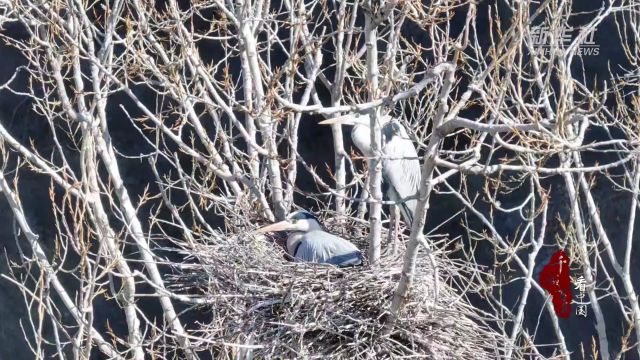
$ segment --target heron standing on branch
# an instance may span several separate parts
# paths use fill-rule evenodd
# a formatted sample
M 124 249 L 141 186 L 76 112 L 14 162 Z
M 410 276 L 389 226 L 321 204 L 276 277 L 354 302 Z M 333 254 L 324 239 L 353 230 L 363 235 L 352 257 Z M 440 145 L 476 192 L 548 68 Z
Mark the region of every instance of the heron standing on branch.
M 287 238 L 286 248 L 288 253 L 297 261 L 322 263 L 335 265 L 340 267 L 358 265 L 362 265 L 362 255 L 359 249 L 349 241 L 325 231 L 320 222 L 314 215 L 306 211 L 297 211 L 290 214 L 286 220 L 258 229 L 255 233 L 262 233 L 280 231 L 289 231 L 290 233 Z
M 386 187 L 386 195 L 388 199 L 396 203 L 399 207 L 406 225 L 410 228 L 413 223 L 421 175 L 421 169 L 416 148 L 403 125 L 389 115 L 385 115 L 378 118 L 382 124 L 382 152 L 383 156 L 382 163 L 382 171 L 383 181 Z M 353 125 L 351 136 L 353 142 L 366 157 L 372 157 L 371 144 L 370 121 L 368 115 L 352 113 L 343 116 L 318 122 L 319 124 L 326 125 L 336 124 Z

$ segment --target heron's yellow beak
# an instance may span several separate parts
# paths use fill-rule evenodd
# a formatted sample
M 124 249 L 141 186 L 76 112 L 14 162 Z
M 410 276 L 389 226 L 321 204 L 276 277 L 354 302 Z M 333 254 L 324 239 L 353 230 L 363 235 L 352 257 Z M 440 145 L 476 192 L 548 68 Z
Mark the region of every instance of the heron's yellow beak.
M 332 125 L 336 124 L 343 125 L 354 125 L 358 123 L 362 123 L 365 124 L 365 122 L 360 119 L 363 116 L 356 116 L 352 114 L 349 114 L 341 116 L 324 120 L 319 122 L 318 124 L 323 125 Z M 368 116 L 365 116 L 366 119 L 368 119 Z
M 265 226 L 256 230 L 255 229 L 255 233 L 261 234 L 271 232 L 282 231 L 295 230 L 295 225 L 290 222 L 285 220 L 280 222 Z
M 345 115 L 328 119 L 318 122 L 318 124 L 323 125 L 332 125 L 336 124 L 345 125 L 353 125 L 360 124 L 368 126 L 370 125 L 370 117 L 365 114 L 347 114 Z M 378 121 L 380 125 L 386 124 L 388 122 L 393 118 L 388 114 L 386 115 L 382 115 L 378 117 Z

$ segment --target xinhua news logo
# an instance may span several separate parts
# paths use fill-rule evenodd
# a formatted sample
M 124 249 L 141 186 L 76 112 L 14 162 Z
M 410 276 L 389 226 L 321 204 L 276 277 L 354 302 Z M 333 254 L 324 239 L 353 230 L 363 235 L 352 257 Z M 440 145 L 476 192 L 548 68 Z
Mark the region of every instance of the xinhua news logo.
M 580 29 L 569 26 L 564 27 L 560 29 L 555 33 L 547 26 L 538 26 L 531 29 L 532 42 L 539 52 L 545 55 L 549 55 L 551 52 L 552 44 L 563 49 L 567 49 L 574 41 L 580 33 Z M 577 47 L 576 54 L 580 56 L 597 56 L 600 52 L 600 47 L 595 41 L 595 31 L 591 31 L 586 37 L 582 38 Z

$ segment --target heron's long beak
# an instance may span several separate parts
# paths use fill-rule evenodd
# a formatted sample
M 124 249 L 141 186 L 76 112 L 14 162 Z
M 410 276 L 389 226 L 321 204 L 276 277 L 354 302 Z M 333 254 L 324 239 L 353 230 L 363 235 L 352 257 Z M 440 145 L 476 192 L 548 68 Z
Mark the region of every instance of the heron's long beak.
M 323 125 L 331 125 L 335 124 L 346 125 L 351 125 L 360 124 L 368 126 L 370 125 L 370 117 L 366 115 L 350 114 L 345 115 L 325 120 L 319 122 L 318 124 Z M 377 118 L 380 124 L 384 124 L 390 121 L 392 117 L 389 115 L 383 115 Z
M 368 125 L 368 120 L 368 116 L 359 116 L 352 114 L 349 114 L 341 116 L 321 121 L 317 124 L 324 125 L 332 125 L 336 124 L 345 125 L 354 125 L 360 123 Z M 366 123 L 363 119 L 364 117 L 367 121 Z
M 263 233 L 280 231 L 284 231 L 295 230 L 295 225 L 290 222 L 285 220 L 280 222 L 265 226 L 256 230 L 255 233 L 261 234 Z

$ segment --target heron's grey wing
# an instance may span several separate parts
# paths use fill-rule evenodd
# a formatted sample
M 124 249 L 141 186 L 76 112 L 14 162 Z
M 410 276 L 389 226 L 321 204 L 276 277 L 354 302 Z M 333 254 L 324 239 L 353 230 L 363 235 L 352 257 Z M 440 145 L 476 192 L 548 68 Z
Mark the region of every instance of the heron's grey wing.
M 389 186 L 386 190 L 385 193 L 388 199 L 389 200 L 394 202 L 398 206 L 403 219 L 408 227 L 412 226 L 414 218 L 415 206 L 411 201 L 407 201 L 403 202 L 401 196 L 397 193 L 393 187 Z
M 294 258 L 307 262 L 327 263 L 339 266 L 359 265 L 362 261 L 362 255 L 359 249 L 350 242 L 332 234 L 320 230 L 317 230 L 306 233 L 297 249 Z
M 404 219 L 408 226 L 412 225 L 416 207 L 417 199 L 403 200 L 403 199 L 417 195 L 419 189 L 421 176 L 421 169 L 417 152 L 411 140 L 395 136 L 383 146 L 384 157 L 382 163 L 383 178 L 387 183 L 388 188 L 387 195 L 391 201 L 397 202 L 403 215 Z

